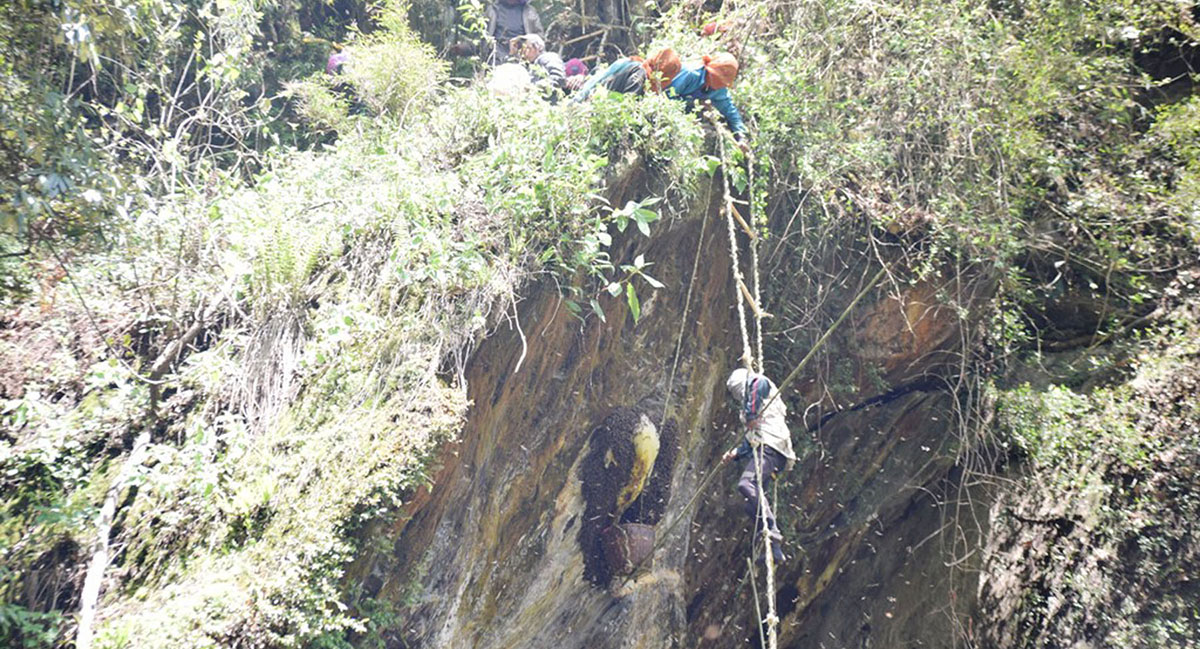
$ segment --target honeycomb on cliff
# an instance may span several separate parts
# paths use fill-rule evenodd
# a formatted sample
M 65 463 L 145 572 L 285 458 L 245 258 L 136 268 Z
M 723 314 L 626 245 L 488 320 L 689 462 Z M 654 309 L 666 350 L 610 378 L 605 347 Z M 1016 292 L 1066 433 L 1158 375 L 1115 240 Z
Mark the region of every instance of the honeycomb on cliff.
M 670 418 L 658 428 L 658 452 L 651 471 L 639 495 L 624 511 L 619 520 L 614 520 L 618 496 L 629 480 L 635 462 L 633 436 L 643 414 L 655 423 L 660 416 L 620 406 L 612 412 L 590 433 L 587 453 L 580 471 L 585 508 L 578 536 L 585 566 L 584 577 L 596 585 L 605 585 L 612 579 L 612 568 L 606 564 L 601 543 L 601 531 L 613 523 L 639 523 L 654 525 L 660 522 L 669 499 L 671 476 L 678 452 L 677 423 Z

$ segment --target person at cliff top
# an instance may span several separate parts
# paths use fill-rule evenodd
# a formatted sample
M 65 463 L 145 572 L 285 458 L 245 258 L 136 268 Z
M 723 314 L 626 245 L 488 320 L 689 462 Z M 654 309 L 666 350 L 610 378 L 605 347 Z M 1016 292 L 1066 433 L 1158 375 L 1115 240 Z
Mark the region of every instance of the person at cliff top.
M 509 60 L 511 40 L 521 36 L 536 34 L 540 35 L 544 32 L 538 11 L 526 0 L 496 0 L 488 5 L 485 11 L 486 27 L 484 37 L 480 43 L 466 42 L 456 43 L 449 48 L 450 53 L 457 56 L 468 56 L 478 51 L 488 65 L 497 66 Z
M 566 78 L 565 67 L 561 56 L 556 53 L 545 51 L 545 43 L 541 36 L 534 34 L 514 38 L 510 44 L 510 52 L 526 63 L 537 86 L 541 87 L 547 91 L 551 100 L 556 100 L 566 89 Z
M 668 47 L 655 52 L 644 60 L 639 57 L 621 58 L 611 64 L 605 71 L 593 75 L 577 92 L 574 100 L 578 102 L 588 99 L 599 86 L 614 92 L 641 95 L 647 87 L 656 92 L 660 92 L 669 85 L 681 68 L 681 61 L 677 53 Z
M 588 66 L 577 58 L 573 58 L 565 62 L 564 70 L 566 75 L 565 85 L 567 90 L 571 92 L 577 91 L 587 82 Z
M 712 56 L 704 56 L 700 62 L 686 65 L 674 76 L 667 92 L 668 96 L 688 102 L 689 109 L 693 107 L 696 101 L 708 101 L 718 110 L 725 119 L 736 140 L 743 151 L 747 150 L 746 140 L 747 130 L 739 111 L 733 103 L 729 92 L 739 71 L 739 65 L 735 57 L 725 52 Z
M 509 53 L 508 47 L 513 38 L 528 35 L 540 35 L 544 32 L 538 11 L 526 0 L 497 0 L 488 5 L 485 14 L 487 25 L 487 35 L 491 41 L 491 51 L 485 55 L 489 64 L 494 65 L 505 62 Z
M 772 555 L 777 563 L 783 561 L 782 538 L 766 495 L 771 482 L 779 471 L 790 468 L 795 459 L 789 430 L 786 423 L 786 408 L 781 397 L 772 399 L 778 392 L 776 386 L 765 376 L 740 367 L 733 371 L 725 384 L 734 399 L 741 404 L 740 417 L 746 429 L 744 440 L 739 446 L 726 452 L 720 459 L 723 464 L 733 460 L 745 460 L 744 468 L 736 487 L 744 498 L 744 510 L 755 522 L 755 545 L 762 530 L 764 514 L 766 519 L 766 532 L 770 540 Z
M 350 51 L 344 50 L 336 50 L 330 54 L 327 61 L 326 74 L 330 75 L 334 75 L 338 74 L 342 66 L 350 59 Z

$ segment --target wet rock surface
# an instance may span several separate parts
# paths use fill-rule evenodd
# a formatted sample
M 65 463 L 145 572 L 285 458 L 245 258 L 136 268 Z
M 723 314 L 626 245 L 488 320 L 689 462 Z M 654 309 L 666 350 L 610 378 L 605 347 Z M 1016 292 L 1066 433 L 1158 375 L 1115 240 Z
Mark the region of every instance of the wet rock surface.
M 361 558 L 352 569 L 368 596 L 395 602 L 400 615 L 385 635 L 391 647 L 563 648 L 650 647 L 742 647 L 757 644 L 754 597 L 746 573 L 751 531 L 734 487 L 738 471 L 731 465 L 718 468 L 719 456 L 741 439 L 735 412 L 726 403 L 724 381 L 740 350 L 736 313 L 725 231 L 708 223 L 697 276 L 689 278 L 703 218 L 717 219 L 714 203 L 665 224 L 651 239 L 630 235 L 614 243 L 613 261 L 621 264 L 643 253 L 667 288 L 643 297 L 641 321 L 635 325 L 623 300 L 602 300 L 608 323 L 571 318 L 552 284 L 540 288 L 519 309 L 529 348 L 519 372 L 513 372 L 523 348 L 517 332 L 502 329 L 482 344 L 466 371 L 473 407 L 459 442 L 445 450 L 433 488 L 410 501 L 405 521 L 376 533 L 384 550 Z M 954 552 L 942 542 L 946 508 L 959 488 L 951 398 L 942 392 L 913 389 L 867 407 L 832 415 L 815 434 L 815 446 L 780 483 L 777 508 L 791 559 L 781 567 L 775 588 L 782 617 L 781 646 L 951 646 L 954 637 L 953 609 L 974 593 L 964 572 L 946 566 Z M 662 449 L 642 495 L 626 512 L 626 518 L 657 525 L 658 545 L 651 570 L 628 579 L 605 574 L 584 542 L 600 524 L 604 507 L 585 498 L 585 483 L 608 484 L 595 474 L 610 449 L 613 463 L 626 461 L 618 447 L 601 450 L 595 441 L 627 428 L 640 412 L 658 423 L 666 407 Z M 935 358 L 955 334 L 948 310 L 920 308 L 920 327 L 897 328 L 896 303 L 881 297 L 867 301 L 846 336 L 866 335 L 860 364 L 883 363 L 899 377 L 923 376 L 922 359 Z M 670 369 L 681 327 L 685 332 L 675 382 Z M 695 282 L 691 313 L 682 315 L 689 280 Z M 793 420 L 793 437 L 809 435 Z M 718 473 L 697 492 L 710 470 Z M 927 299 L 914 291 L 911 304 Z

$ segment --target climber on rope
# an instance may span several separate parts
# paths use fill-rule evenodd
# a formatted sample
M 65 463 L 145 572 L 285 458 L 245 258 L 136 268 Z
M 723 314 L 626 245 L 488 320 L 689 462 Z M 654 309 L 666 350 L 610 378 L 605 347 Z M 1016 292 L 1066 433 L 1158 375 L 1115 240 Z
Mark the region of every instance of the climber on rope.
M 670 85 L 682 67 L 680 58 L 676 52 L 668 47 L 655 52 L 645 59 L 638 57 L 621 58 L 609 65 L 607 69 L 594 75 L 579 89 L 574 98 L 575 103 L 587 100 L 598 87 L 603 87 L 610 91 L 625 94 L 643 95 L 647 87 L 654 92 L 660 92 Z
M 738 75 L 739 63 L 733 55 L 726 53 L 720 53 L 713 56 L 704 56 L 700 62 L 684 65 L 674 77 L 667 91 L 668 96 L 686 101 L 689 109 L 694 108 L 696 102 L 709 102 L 725 119 L 740 149 L 744 152 L 748 151 L 747 129 L 739 111 L 732 101 L 729 91 Z
M 770 539 L 772 555 L 777 564 L 785 559 L 782 549 L 782 535 L 778 528 L 774 514 L 765 495 L 776 474 L 791 467 L 796 458 L 786 422 L 786 408 L 781 398 L 772 398 L 779 390 L 766 376 L 744 368 L 733 370 L 727 381 L 727 388 L 735 400 L 741 404 L 740 417 L 745 427 L 745 438 L 741 444 L 720 457 L 723 464 L 733 460 L 747 460 L 736 487 L 745 499 L 744 510 L 755 522 L 755 548 L 759 541 L 765 513 L 767 535 Z M 763 476 L 760 480 L 759 466 Z

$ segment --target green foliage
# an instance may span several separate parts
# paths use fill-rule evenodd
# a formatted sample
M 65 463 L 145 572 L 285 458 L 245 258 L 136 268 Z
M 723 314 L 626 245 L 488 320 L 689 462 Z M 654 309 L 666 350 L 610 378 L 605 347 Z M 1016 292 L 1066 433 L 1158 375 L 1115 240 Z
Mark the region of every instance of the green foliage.
M 1175 105 L 1163 106 L 1151 130 L 1152 141 L 1160 146 L 1165 157 L 1175 162 L 1169 181 L 1175 190 L 1166 197 L 1172 212 L 1177 218 L 1167 220 L 1163 225 L 1174 231 L 1178 237 L 1191 242 L 1193 251 L 1200 252 L 1200 196 L 1200 135 L 1200 100 L 1194 96 Z
M 1186 141 L 1187 108 L 1155 109 L 1145 91 L 1166 83 L 1138 68 L 1160 33 L 1194 34 L 1193 20 L 1165 3 L 1122 2 L 976 3 L 917 2 L 871 7 L 835 0 L 802 6 L 755 2 L 718 16 L 738 38 L 698 38 L 694 26 L 714 19 L 682 5 L 673 9 L 658 41 L 692 56 L 741 44 L 741 72 L 732 94 L 753 129 L 754 173 L 730 170 L 731 185 L 750 187 L 754 213 L 773 217 L 772 229 L 784 234 L 778 251 L 767 245 L 768 275 L 790 278 L 782 288 L 768 293 L 778 330 L 795 336 L 771 356 L 802 355 L 845 304 L 846 287 L 860 280 L 870 263 L 887 262 L 897 293 L 939 286 L 938 299 L 962 316 L 968 357 L 985 340 L 990 349 L 1016 353 L 1040 337 L 1111 336 L 1148 311 L 1171 270 L 1196 258 L 1196 222 L 1188 177 L 1188 149 L 1164 143 Z M 1062 332 L 1048 308 L 1067 296 L 1090 304 L 1094 317 Z M 829 397 L 845 406 L 854 402 L 867 368 L 853 367 L 854 380 Z M 841 354 L 836 340 L 822 354 L 827 376 Z M 1157 130 L 1179 115 L 1178 137 Z M 977 288 L 997 281 L 997 301 Z
M 1130 407 L 1130 396 L 1127 388 L 1101 389 L 1085 395 L 1056 385 L 1039 392 L 1026 385 L 1003 392 L 996 405 L 1000 426 L 1040 469 L 1050 471 L 1058 468 L 1064 477 L 1070 479 L 1080 467 L 1100 466 L 1102 460 L 1117 460 L 1134 468 L 1144 461 L 1152 449 L 1150 440 L 1143 437 L 1136 428 L 1138 412 Z
M 406 17 L 408 3 L 395 0 L 384 5 L 378 17 L 380 29 L 356 41 L 343 50 L 350 57 L 334 77 L 318 72 L 302 80 L 286 84 L 286 93 L 296 100 L 298 113 L 314 126 L 333 132 L 349 132 L 360 126 L 350 115 L 364 112 L 357 109 L 360 104 L 374 118 L 385 118 L 397 120 L 424 114 L 426 108 L 434 102 L 442 90 L 441 84 L 446 80 L 448 65 L 429 44 L 424 42 L 409 28 Z
M 619 210 L 614 211 L 613 217 L 619 232 L 624 232 L 627 226 L 631 222 L 635 223 L 639 231 L 646 236 L 650 236 L 650 224 L 656 221 L 659 217 L 657 213 L 647 208 L 658 202 L 658 198 L 637 202 L 631 201 Z
M 394 628 L 401 618 L 398 614 L 396 605 L 390 601 L 371 598 L 366 598 L 358 603 L 358 607 L 362 612 L 364 617 L 368 620 L 365 631 L 356 638 L 355 646 L 365 649 L 386 649 L 387 643 L 382 631 Z M 406 600 L 401 602 L 404 606 L 409 606 L 414 603 Z M 426 576 L 421 574 L 422 579 Z
M 95 510 L 119 465 L 97 449 L 141 430 L 150 388 L 128 370 L 138 368 L 138 346 L 185 330 L 194 313 L 215 312 L 216 324 L 159 385 L 162 427 L 147 451 L 148 459 L 120 489 L 120 577 L 108 588 L 104 606 L 119 606 L 123 614 L 102 620 L 99 646 L 201 647 L 240 642 L 263 646 L 343 646 L 350 635 L 370 636 L 376 611 L 363 604 L 350 609 L 344 579 L 350 562 L 370 555 L 359 534 L 394 519 L 416 488 L 432 480 L 435 449 L 458 433 L 466 406 L 464 385 L 453 379 L 467 353 L 530 277 L 554 272 L 576 301 L 594 301 L 613 283 L 637 320 L 645 292 L 660 287 L 643 255 L 617 268 L 607 255 L 614 237 L 635 227 L 645 237 L 661 219 L 650 198 L 613 211 L 605 202 L 605 167 L 647 165 L 667 183 L 663 193 L 686 191 L 698 177 L 702 133 L 677 102 L 604 97 L 589 106 L 553 108 L 533 98 L 499 98 L 475 88 L 442 88 L 443 68 L 399 20 L 399 4 L 382 15 L 383 29 L 350 45 L 355 60 L 342 76 L 354 98 L 322 76 L 290 87 L 293 97 L 337 135 L 336 143 L 308 152 L 280 146 L 264 156 L 250 182 L 212 166 L 211 184 L 128 204 L 138 227 L 113 230 L 123 256 L 81 257 L 72 264 L 90 283 L 87 305 L 124 291 L 150 310 L 136 336 L 110 339 L 128 358 L 91 367 L 86 392 L 59 400 L 32 386 L 5 406 L 16 436 L 0 461 L 10 483 L 23 487 L 2 503 L 13 516 L 2 537 L 11 545 L 31 525 L 39 541 L 5 557 L 26 568 L 66 537 L 79 548 L 91 547 Z M 354 101 L 364 103 L 374 119 L 361 119 Z
M 78 231 L 80 224 L 95 218 L 100 202 L 114 191 L 117 179 L 105 169 L 106 159 L 93 140 L 94 135 L 81 114 L 85 102 L 63 91 L 69 82 L 60 66 L 74 61 L 68 46 L 73 44 L 81 53 L 93 46 L 92 33 L 84 24 L 74 24 L 63 36 L 67 41 L 38 47 L 49 37 L 47 19 L 43 3 L 17 1 L 0 7 L 0 116 L 0 192 L 5 198 L 0 207 L 0 232 L 25 238 L 31 222 L 52 217 L 51 209 L 59 212 L 58 226 Z
M 297 138 L 286 120 L 280 120 L 270 97 L 281 88 L 278 79 L 321 68 L 329 41 L 311 36 L 314 32 L 339 39 L 347 28 L 335 25 L 338 11 L 330 3 L 305 3 L 301 6 L 250 0 L 70 0 L 52 3 L 18 0 L 0 7 L 0 188 L 0 232 L 17 237 L 26 247 L 32 240 L 66 236 L 69 242 L 106 245 L 112 230 L 129 225 L 130 215 L 143 209 L 159 195 L 186 187 L 203 191 L 224 175 L 254 167 L 258 152 L 283 138 Z M 6 262 L 0 270 L 4 285 L 11 279 Z M 342 10 L 358 6 L 358 2 L 337 3 Z
M 1196 425 L 1200 405 L 1195 388 L 1199 379 L 1194 362 L 1198 326 L 1193 305 L 1135 345 L 1125 379 L 1115 387 L 1078 392 L 1053 384 L 1039 389 L 1027 384 L 997 392 L 998 422 L 1005 438 L 1030 460 L 1010 475 L 1016 482 L 994 506 L 993 532 L 984 574 L 1017 578 L 1009 589 L 984 588 L 984 594 L 1021 600 L 1003 622 L 1011 634 L 1003 638 L 1006 646 L 1044 646 L 1048 641 L 1068 643 L 1087 637 L 1113 647 L 1193 646 L 1200 638 L 1194 593 L 1186 578 L 1200 556 L 1196 524 L 1200 509 L 1200 448 Z
M 456 31 L 457 36 L 469 42 L 482 41 L 487 35 L 486 7 L 482 0 L 464 0 L 455 7 L 459 18 Z
M 57 645 L 62 616 L 58 611 L 44 613 L 35 612 L 19 605 L 5 603 L 0 605 L 0 640 L 13 649 L 48 649 Z
M 620 269 L 625 275 L 618 280 L 610 282 L 604 289 L 613 297 L 620 297 L 623 292 L 635 325 L 640 318 L 641 309 L 640 302 L 633 278 L 639 278 L 651 287 L 657 289 L 664 288 L 663 284 L 644 271 L 653 263 L 646 261 L 644 255 L 638 255 L 634 260 L 633 264 L 621 264 Z M 593 310 L 603 319 L 603 312 L 598 303 L 593 302 Z M 640 211 L 649 211 L 639 207 L 635 212 Z M 648 228 L 645 232 L 649 237 Z
M 435 50 L 412 32 L 407 23 L 407 3 L 393 0 L 385 5 L 380 17 L 382 29 L 364 38 L 349 48 L 350 58 L 343 68 L 343 75 L 349 84 L 353 86 L 358 96 L 375 114 L 403 120 L 406 115 L 418 115 L 435 99 L 446 76 L 447 64 L 436 56 Z
M 287 84 L 286 93 L 297 102 L 297 112 L 313 127 L 335 132 L 349 129 L 351 103 L 332 86 L 325 74 L 316 74 L 308 78 Z
M 6 234 L 0 233 L 0 308 L 11 308 L 17 303 L 29 298 L 30 291 L 33 277 L 29 267 L 23 263 L 23 258 L 33 251 L 25 247 L 19 238 Z

